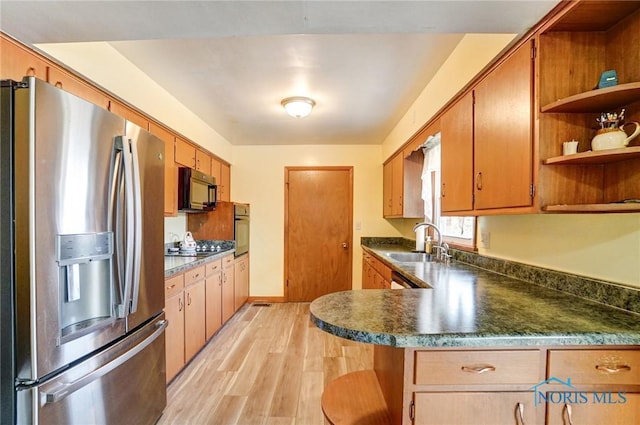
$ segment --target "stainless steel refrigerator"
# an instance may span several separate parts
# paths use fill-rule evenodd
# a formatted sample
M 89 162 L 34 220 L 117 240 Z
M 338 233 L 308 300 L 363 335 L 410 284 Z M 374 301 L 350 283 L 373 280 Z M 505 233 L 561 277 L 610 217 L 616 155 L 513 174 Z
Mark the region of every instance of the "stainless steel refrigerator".
M 163 264 L 163 197 L 164 143 L 144 130 L 107 111 L 35 78 L 26 78 L 22 82 L 2 81 L 1 96 L 0 190 L 1 364 L 1 423 L 40 424 L 151 424 L 156 422 L 166 405 L 165 378 Z

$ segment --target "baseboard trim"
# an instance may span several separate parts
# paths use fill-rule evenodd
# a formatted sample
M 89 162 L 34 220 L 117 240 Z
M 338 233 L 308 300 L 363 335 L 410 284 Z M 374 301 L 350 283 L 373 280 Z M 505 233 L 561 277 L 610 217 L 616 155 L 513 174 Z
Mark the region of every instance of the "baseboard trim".
M 258 296 L 256 297 L 249 297 L 248 299 L 248 303 L 258 302 L 273 303 L 283 303 L 287 301 L 283 296 L 276 297 L 272 296 Z

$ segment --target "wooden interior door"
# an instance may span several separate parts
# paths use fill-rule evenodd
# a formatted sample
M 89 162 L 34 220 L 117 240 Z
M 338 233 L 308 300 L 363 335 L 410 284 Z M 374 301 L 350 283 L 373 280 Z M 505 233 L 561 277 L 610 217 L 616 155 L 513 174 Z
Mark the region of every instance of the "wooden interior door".
M 285 173 L 285 296 L 290 302 L 311 301 L 324 294 L 352 288 L 352 239 L 353 167 L 286 167 Z

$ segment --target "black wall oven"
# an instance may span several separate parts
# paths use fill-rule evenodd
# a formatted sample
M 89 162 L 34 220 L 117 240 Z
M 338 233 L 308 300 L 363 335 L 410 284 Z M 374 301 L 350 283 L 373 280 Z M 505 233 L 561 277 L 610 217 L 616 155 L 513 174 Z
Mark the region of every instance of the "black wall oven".
M 234 238 L 236 245 L 235 257 L 248 253 L 249 249 L 250 208 L 248 204 L 234 204 Z

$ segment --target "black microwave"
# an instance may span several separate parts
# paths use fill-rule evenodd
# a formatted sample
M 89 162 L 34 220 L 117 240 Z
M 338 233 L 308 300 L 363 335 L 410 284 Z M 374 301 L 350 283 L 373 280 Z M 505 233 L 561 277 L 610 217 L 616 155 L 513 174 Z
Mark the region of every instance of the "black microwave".
M 193 169 L 186 167 L 179 167 L 178 172 L 178 210 L 186 212 L 200 212 L 209 211 L 215 209 L 217 196 L 217 187 L 215 178 Z

